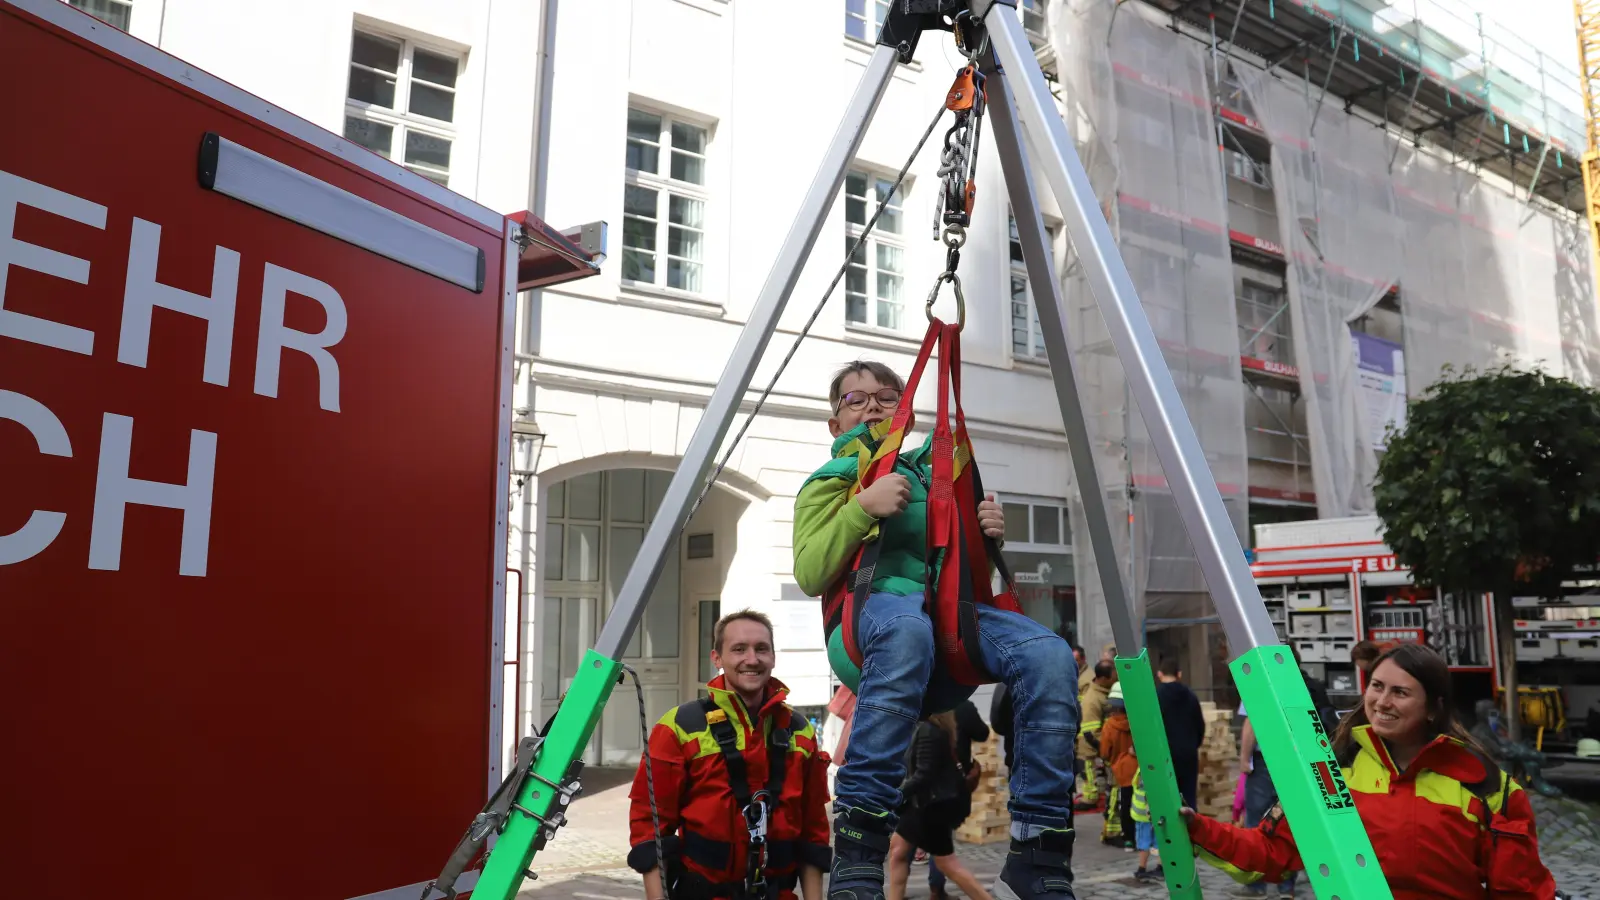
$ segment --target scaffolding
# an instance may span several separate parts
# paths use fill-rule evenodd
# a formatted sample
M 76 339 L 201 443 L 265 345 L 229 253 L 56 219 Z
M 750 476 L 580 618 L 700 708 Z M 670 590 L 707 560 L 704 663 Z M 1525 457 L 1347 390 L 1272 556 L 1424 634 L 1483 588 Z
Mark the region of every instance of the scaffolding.
M 1575 151 L 1583 133 L 1574 76 L 1484 17 L 1442 2 L 1231 0 L 1210 4 L 1065 0 L 1049 5 L 1049 41 L 1040 58 L 1061 61 L 1059 99 L 1175 377 L 1238 532 L 1244 537 L 1251 459 L 1299 474 L 1307 465 L 1320 517 L 1370 514 L 1382 424 L 1365 392 L 1354 343 L 1375 314 L 1396 318 L 1394 377 L 1403 395 L 1418 396 L 1446 369 L 1514 362 L 1594 385 L 1600 377 L 1600 353 L 1589 244 Z M 1173 619 L 1206 615 L 1202 583 L 1085 286 L 1069 262 L 1062 274 L 1075 346 L 1084 361 L 1093 441 L 1115 519 L 1129 522 L 1118 548 L 1141 616 Z M 1090 549 L 1075 545 L 1086 644 L 1105 635 Z M 1279 305 L 1236 289 L 1235 263 L 1250 263 L 1283 277 Z M 1270 205 L 1270 211 L 1227 188 L 1230 174 Z

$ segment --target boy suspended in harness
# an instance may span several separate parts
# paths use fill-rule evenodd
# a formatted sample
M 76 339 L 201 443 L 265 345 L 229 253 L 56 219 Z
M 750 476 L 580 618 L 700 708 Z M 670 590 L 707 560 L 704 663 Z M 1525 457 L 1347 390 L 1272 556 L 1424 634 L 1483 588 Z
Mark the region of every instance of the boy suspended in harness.
M 884 860 L 895 825 L 906 750 L 920 718 L 953 708 L 981 683 L 1004 682 L 1013 699 L 1016 718 L 1011 786 L 1011 852 L 995 891 L 1004 900 L 1071 897 L 1073 745 L 1077 733 L 1076 668 L 1067 641 L 1022 614 L 1009 590 L 991 593 L 992 565 L 1009 582 L 996 542 L 1005 534 L 1001 508 L 982 491 L 960 410 L 958 326 L 929 329 L 908 386 L 882 363 L 855 362 L 837 373 L 829 390 L 833 459 L 806 480 L 797 497 L 794 526 L 794 577 L 807 594 L 824 598 L 826 644 L 835 673 L 858 697 L 847 756 L 836 780 L 834 862 L 829 883 L 830 900 L 882 900 Z M 949 431 L 942 398 L 933 435 L 913 450 L 905 441 L 911 424 L 910 399 L 937 337 L 941 345 L 939 379 L 942 397 L 954 387 L 956 430 Z

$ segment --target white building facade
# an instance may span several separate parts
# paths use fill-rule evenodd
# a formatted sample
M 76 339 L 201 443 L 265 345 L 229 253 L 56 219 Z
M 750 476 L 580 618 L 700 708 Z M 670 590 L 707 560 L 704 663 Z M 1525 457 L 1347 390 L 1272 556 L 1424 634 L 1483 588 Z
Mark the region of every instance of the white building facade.
M 524 0 L 279 0 L 268 11 L 240 0 L 69 0 L 140 38 L 500 211 L 531 209 L 557 227 L 609 222 L 608 259 L 600 276 L 523 298 L 517 366 L 519 437 L 512 491 L 513 631 L 523 637 L 507 682 L 525 732 L 547 720 L 610 607 L 851 93 L 862 74 L 886 1 L 793 4 L 690 0 L 569 0 L 556 7 L 547 132 L 541 136 L 540 77 L 546 5 Z M 748 606 L 774 618 L 782 677 L 796 706 L 820 708 L 832 694 L 817 601 L 802 595 L 792 580 L 792 502 L 803 480 L 829 457 L 827 390 L 832 372 L 854 359 L 876 359 L 907 372 L 925 327 L 921 304 L 945 260 L 933 231 L 938 151 L 947 119 L 912 165 L 909 175 L 669 558 L 625 661 L 641 675 L 651 720 L 689 696 L 710 676 L 710 628 L 720 614 Z M 964 351 L 967 419 L 988 488 L 1008 504 L 1008 555 L 1029 613 L 1070 637 L 1078 628 L 1068 516 L 1070 461 L 992 146 L 985 146 L 962 271 L 968 303 Z M 943 99 L 961 59 L 947 37 L 929 36 L 913 65 L 899 67 L 754 382 L 764 386 L 845 259 L 842 247 L 859 233 Z M 632 763 L 642 748 L 636 700 L 624 686 L 608 708 L 587 758 L 598 763 Z M 548 146 L 548 178 L 541 188 L 535 164 L 541 142 Z M 932 419 L 932 387 L 917 397 L 923 424 Z M 1026 22 L 1044 27 L 1030 4 Z

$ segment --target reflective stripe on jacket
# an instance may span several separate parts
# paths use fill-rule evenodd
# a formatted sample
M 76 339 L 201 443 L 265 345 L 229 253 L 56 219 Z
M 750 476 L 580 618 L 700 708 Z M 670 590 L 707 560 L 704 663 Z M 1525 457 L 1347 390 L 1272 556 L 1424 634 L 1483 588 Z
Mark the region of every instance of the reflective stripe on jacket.
M 675 854 L 686 870 L 716 884 L 743 882 L 750 836 L 729 784 L 727 766 L 709 725 L 691 734 L 679 726 L 677 708 L 664 715 L 651 731 L 649 745 L 657 812 L 669 862 Z M 774 724 L 792 731 L 780 798 L 773 804 L 768 826 L 768 876 L 795 873 L 802 863 L 825 871 L 830 865 L 827 771 L 830 757 L 818 749 L 815 728 L 784 704 L 788 689 L 774 678 L 768 701 L 752 716 L 738 695 L 726 689 L 722 675 L 707 684 L 712 700 L 734 726 L 752 794 L 765 788 L 769 775 L 766 742 Z M 656 864 L 647 776 L 642 757 L 630 794 L 630 867 L 649 872 Z M 793 897 L 793 890 L 783 891 L 785 900 Z
M 1359 750 L 1343 774 L 1395 900 L 1538 900 L 1551 900 L 1555 892 L 1554 878 L 1540 860 L 1532 807 L 1520 786 L 1457 739 L 1441 735 L 1425 747 L 1404 774 L 1397 770 L 1384 745 L 1364 724 L 1353 731 Z M 1288 821 L 1276 807 L 1256 829 L 1243 829 L 1198 815 L 1190 824 L 1191 839 L 1209 861 L 1228 871 L 1238 882 L 1280 883 L 1286 874 L 1303 868 Z
M 1132 787 L 1133 792 L 1131 808 L 1131 816 L 1134 821 L 1147 823 L 1151 821 L 1147 797 L 1142 780 L 1142 771 L 1135 770 Z

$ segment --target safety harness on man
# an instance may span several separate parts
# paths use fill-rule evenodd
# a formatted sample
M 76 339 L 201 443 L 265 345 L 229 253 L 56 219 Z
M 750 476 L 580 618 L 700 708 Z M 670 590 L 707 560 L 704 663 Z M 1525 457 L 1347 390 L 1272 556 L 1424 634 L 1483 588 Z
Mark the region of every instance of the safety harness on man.
M 947 135 L 939 172 L 943 186 L 935 230 L 942 224 L 947 263 L 926 300 L 928 328 L 893 417 L 872 427 L 869 435 L 878 442 L 875 453 L 861 453 L 852 496 L 894 470 L 906 436 L 912 425 L 912 399 L 936 344 L 938 348 L 936 421 L 931 442 L 932 479 L 928 489 L 927 561 L 931 575 L 924 603 L 935 630 L 936 660 L 955 682 L 967 686 L 999 681 L 981 662 L 976 609 L 982 604 L 1020 613 L 1009 572 L 995 541 L 982 533 L 975 510 L 985 495 L 965 424 L 960 385 L 960 334 L 964 324 L 964 297 L 957 269 L 974 200 L 978 133 L 985 102 L 984 77 L 975 63 L 979 48 L 973 47 L 969 64 L 959 71 L 945 103 L 957 118 Z M 852 663 L 860 669 L 859 619 L 869 596 L 883 541 L 874 534 L 860 546 L 850 567 L 824 596 L 824 633 L 830 636 L 841 628 L 842 644 Z M 951 283 L 957 304 L 957 322 L 945 323 L 932 314 L 941 285 Z M 998 594 L 991 589 L 990 565 L 1001 574 L 1005 587 Z M 949 405 L 953 394 L 955 429 L 949 427 Z
M 773 718 L 766 742 L 768 773 L 766 784 L 761 790 L 752 792 L 745 758 L 740 748 L 736 726 L 710 696 L 696 702 L 683 704 L 677 709 L 676 720 L 679 728 L 690 735 L 708 729 L 719 748 L 736 808 L 742 813 L 748 834 L 744 882 L 736 885 L 710 883 L 688 884 L 689 892 L 680 892 L 678 900 L 694 900 L 697 892 L 713 897 L 726 896 L 730 888 L 737 900 L 774 900 L 784 888 L 793 889 L 793 875 L 768 882 L 766 870 L 772 862 L 773 847 L 767 838 L 773 810 L 782 795 L 792 738 L 791 721 L 779 723 Z

